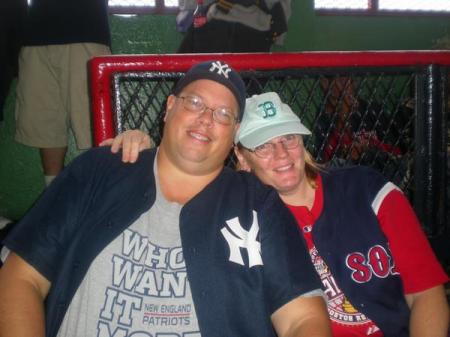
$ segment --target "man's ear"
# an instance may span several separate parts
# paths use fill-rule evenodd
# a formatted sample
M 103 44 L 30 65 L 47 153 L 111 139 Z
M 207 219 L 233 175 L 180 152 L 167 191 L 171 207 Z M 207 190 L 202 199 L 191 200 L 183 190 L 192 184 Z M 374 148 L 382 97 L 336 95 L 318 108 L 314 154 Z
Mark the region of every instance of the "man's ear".
M 236 122 L 233 128 L 233 134 L 232 138 L 233 137 L 231 146 L 235 151 L 234 147 L 235 148 L 234 142 L 235 138 L 236 135 L 240 127 L 240 122 Z
M 176 96 L 175 96 L 172 94 L 168 96 L 166 104 L 166 108 L 164 118 L 164 122 L 166 122 L 167 117 L 169 113 L 173 108 L 176 102 Z
M 242 170 L 244 171 L 251 172 L 251 170 L 250 165 L 249 165 L 247 160 L 242 152 L 243 151 L 239 149 L 238 146 L 235 146 L 234 148 L 234 152 L 238 160 L 237 166 L 238 170 Z

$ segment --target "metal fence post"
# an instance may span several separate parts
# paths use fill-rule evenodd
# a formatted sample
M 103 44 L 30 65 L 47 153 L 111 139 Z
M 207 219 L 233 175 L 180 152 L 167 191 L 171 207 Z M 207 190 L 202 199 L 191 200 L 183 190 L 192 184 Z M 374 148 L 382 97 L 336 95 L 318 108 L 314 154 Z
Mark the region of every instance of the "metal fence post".
M 445 179 L 446 171 L 446 144 L 444 135 L 446 131 L 445 112 L 444 90 L 447 86 L 439 66 L 429 64 L 417 78 L 416 93 L 416 117 L 415 134 L 416 142 L 415 165 L 415 182 L 414 205 L 425 232 L 431 237 L 441 234 L 445 225 L 445 193 L 446 186 L 442 183 Z

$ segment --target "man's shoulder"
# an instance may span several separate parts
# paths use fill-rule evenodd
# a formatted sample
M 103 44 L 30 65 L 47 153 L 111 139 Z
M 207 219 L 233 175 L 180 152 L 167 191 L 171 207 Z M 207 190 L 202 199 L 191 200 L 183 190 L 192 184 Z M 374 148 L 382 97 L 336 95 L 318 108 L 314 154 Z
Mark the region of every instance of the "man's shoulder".
M 133 164 L 129 163 L 122 163 L 122 152 L 120 151 L 117 153 L 112 153 L 109 146 L 103 146 L 101 147 L 95 147 L 90 149 L 86 151 L 76 158 L 76 162 L 77 161 L 81 163 L 90 165 L 102 163 L 109 165 L 121 167 L 127 167 L 131 169 L 134 167 L 136 168 L 149 163 L 149 161 L 153 161 L 156 151 L 155 149 L 151 149 L 145 150 L 141 152 L 137 161 Z
M 252 173 L 247 172 L 242 170 L 238 171 L 225 167 L 223 173 L 227 182 L 243 188 L 254 190 L 255 192 L 262 193 L 266 193 L 272 191 L 273 189 L 272 187 L 261 182 L 262 181 Z
M 91 178 L 104 180 L 113 179 L 118 179 L 121 177 L 135 177 L 137 178 L 149 175 L 153 168 L 153 162 L 155 155 L 155 150 L 146 150 L 141 153 L 139 158 L 136 163 L 122 163 L 122 153 L 112 153 L 109 147 L 95 147 L 84 152 L 74 159 L 63 171 L 65 175 L 76 177 L 77 179 L 86 180 Z
M 249 198 L 253 201 L 255 206 L 261 206 L 273 203 L 274 201 L 279 199 L 278 193 L 276 191 L 273 187 L 265 184 L 252 173 L 241 171 L 236 171 L 225 167 L 223 174 L 225 178 L 222 183 L 228 188 L 232 189 L 232 194 L 235 195 L 240 196 L 240 200 L 244 197 Z

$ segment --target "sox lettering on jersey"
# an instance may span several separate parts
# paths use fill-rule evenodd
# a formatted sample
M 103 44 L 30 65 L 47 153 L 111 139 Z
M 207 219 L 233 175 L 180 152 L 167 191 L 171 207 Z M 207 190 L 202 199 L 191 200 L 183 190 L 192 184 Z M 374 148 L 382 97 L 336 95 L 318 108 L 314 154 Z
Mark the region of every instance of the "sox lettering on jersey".
M 388 251 L 383 247 L 379 245 L 376 245 L 369 248 L 367 255 L 360 252 L 353 252 L 346 257 L 346 266 L 352 271 L 351 278 L 358 283 L 364 283 L 369 281 L 373 276 L 381 278 L 385 278 L 391 275 L 397 275 L 398 273 L 396 270 L 394 261 Z
M 247 250 L 249 261 L 249 268 L 258 265 L 263 265 L 261 254 L 261 247 L 260 242 L 257 241 L 257 237 L 259 230 L 259 226 L 257 218 L 257 213 L 253 210 L 253 220 L 252 225 L 249 231 L 246 231 L 241 225 L 237 217 L 230 220 L 226 221 L 228 227 L 222 227 L 221 232 L 229 246 L 230 250 L 229 261 L 242 265 L 245 265 L 242 257 L 240 248 L 244 248 Z
M 231 70 L 231 69 L 228 64 L 223 64 L 219 61 L 215 62 L 213 62 L 211 68 L 208 70 L 212 72 L 216 71 L 218 73 L 216 74 L 222 75 L 226 78 L 228 78 L 228 75 Z

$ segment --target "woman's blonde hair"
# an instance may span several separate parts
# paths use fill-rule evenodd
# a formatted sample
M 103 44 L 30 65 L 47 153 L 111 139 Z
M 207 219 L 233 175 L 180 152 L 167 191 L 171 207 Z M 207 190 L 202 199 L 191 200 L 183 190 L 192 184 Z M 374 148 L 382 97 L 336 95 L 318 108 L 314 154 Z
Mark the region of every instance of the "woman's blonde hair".
M 314 189 L 317 187 L 316 180 L 317 176 L 320 172 L 325 170 L 324 166 L 323 165 L 316 162 L 309 151 L 305 148 L 305 174 L 307 178 L 308 182 Z

